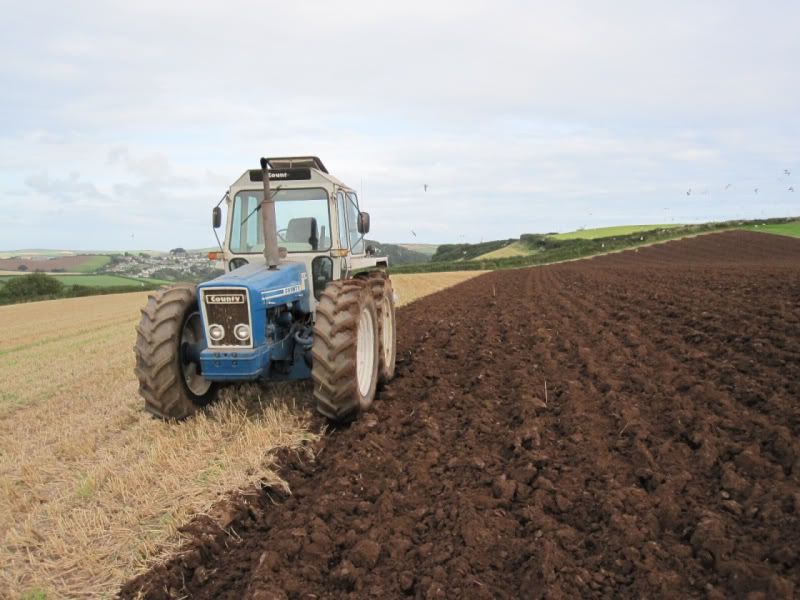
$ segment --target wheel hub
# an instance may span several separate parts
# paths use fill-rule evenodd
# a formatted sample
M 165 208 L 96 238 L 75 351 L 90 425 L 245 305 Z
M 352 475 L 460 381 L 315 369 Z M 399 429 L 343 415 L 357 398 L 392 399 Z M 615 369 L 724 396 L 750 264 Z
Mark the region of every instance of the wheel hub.
M 376 356 L 374 350 L 375 331 L 373 319 L 368 309 L 364 308 L 361 313 L 358 327 L 356 351 L 356 372 L 359 391 L 361 396 L 367 396 L 370 389 Z
M 203 343 L 202 321 L 199 312 L 193 312 L 187 318 L 183 326 L 179 349 L 179 353 L 182 375 L 187 387 L 191 393 L 200 396 L 206 394 L 213 383 L 203 377 L 201 372 L 199 356 Z

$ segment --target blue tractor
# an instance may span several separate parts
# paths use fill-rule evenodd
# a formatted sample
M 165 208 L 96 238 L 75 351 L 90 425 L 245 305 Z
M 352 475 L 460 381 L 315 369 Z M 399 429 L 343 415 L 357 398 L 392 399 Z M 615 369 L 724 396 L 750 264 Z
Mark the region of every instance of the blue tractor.
M 147 411 L 163 419 L 184 419 L 214 399 L 220 385 L 231 382 L 313 379 L 315 403 L 318 411 L 336 423 L 350 420 L 372 403 L 378 386 L 394 376 L 396 351 L 395 296 L 387 271 L 388 258 L 379 256 L 363 239 L 369 228 L 369 214 L 360 211 L 356 192 L 328 173 L 318 157 L 261 158 L 261 169 L 246 170 L 223 197 L 227 220 L 220 258 L 227 273 L 197 286 L 185 284 L 163 288 L 150 295 L 137 328 L 135 372 Z M 222 226 L 222 210 L 218 204 L 211 214 L 215 230 Z

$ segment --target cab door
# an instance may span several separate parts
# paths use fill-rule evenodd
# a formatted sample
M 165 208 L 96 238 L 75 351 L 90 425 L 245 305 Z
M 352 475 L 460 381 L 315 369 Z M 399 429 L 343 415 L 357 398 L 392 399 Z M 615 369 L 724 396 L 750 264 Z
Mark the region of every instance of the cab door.
M 351 268 L 351 258 L 349 250 L 349 235 L 347 213 L 347 198 L 343 190 L 338 189 L 336 193 L 337 237 L 335 247 L 336 252 L 332 253 L 338 255 L 334 257 L 334 279 L 339 279 L 346 278 Z
M 355 192 L 349 191 L 345 193 L 347 201 L 346 204 L 347 214 L 346 218 L 347 222 L 349 238 L 349 246 L 351 251 L 351 255 L 358 258 L 366 256 L 366 243 L 363 234 L 359 233 L 358 228 L 358 222 L 360 211 L 357 196 Z
M 361 268 L 368 265 L 360 264 L 366 256 L 366 243 L 363 236 L 358 230 L 359 209 L 357 195 L 351 191 L 339 189 L 336 194 L 337 224 L 339 248 L 339 253 L 343 255 L 337 259 L 338 265 L 335 265 L 336 278 L 346 278 L 354 268 Z

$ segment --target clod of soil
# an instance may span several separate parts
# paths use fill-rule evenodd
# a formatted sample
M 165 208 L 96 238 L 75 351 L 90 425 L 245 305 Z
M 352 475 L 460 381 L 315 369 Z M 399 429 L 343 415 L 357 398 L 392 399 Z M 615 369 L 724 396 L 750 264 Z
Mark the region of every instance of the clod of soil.
M 227 535 L 198 519 L 186 528 L 195 538 L 183 554 L 125 585 L 121 596 L 216 598 L 399 597 L 433 598 L 604 597 L 752 597 L 791 598 L 800 590 L 800 239 L 731 231 L 573 263 L 489 274 L 422 300 L 398 312 L 399 374 L 374 405 L 373 416 L 327 436 L 313 465 L 287 455 L 281 458 L 292 496 L 268 490 L 240 499 L 241 508 Z

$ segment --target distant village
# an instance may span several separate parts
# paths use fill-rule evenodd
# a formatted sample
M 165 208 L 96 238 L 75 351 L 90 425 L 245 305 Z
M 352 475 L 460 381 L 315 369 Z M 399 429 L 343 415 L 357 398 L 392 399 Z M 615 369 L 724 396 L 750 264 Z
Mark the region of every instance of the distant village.
M 205 252 L 188 252 L 182 248 L 173 248 L 168 254 L 130 253 L 126 252 L 122 254 L 112 256 L 109 264 L 99 271 L 103 273 L 122 275 L 140 278 L 149 278 L 176 281 L 194 281 L 216 276 L 222 272 L 221 265 L 210 260 Z
M 182 248 L 174 248 L 167 253 L 157 252 L 128 252 L 109 254 L 74 254 L 61 251 L 54 255 L 41 253 L 27 255 L 23 252 L 7 258 L 0 258 L 0 272 L 6 275 L 39 272 L 56 275 L 82 274 L 111 275 L 172 281 L 201 281 L 215 277 L 223 272 L 222 263 L 211 261 L 205 251 L 188 251 Z

